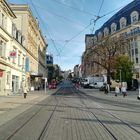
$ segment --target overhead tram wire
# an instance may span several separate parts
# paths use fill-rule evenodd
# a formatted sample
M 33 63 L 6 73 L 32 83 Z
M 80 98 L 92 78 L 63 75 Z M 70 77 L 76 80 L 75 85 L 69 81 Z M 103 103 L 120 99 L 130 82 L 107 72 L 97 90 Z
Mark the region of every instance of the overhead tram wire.
M 91 33 L 92 35 L 97 21 L 98 20 L 101 18 L 99 15 L 101 11 L 104 1 L 105 0 L 102 0 L 99 10 L 97 16 L 97 18 L 93 20 L 93 24 L 94 23 L 92 30 L 91 28 Z M 102 17 L 103 17 L 103 16 L 102 15 Z M 91 21 L 90 20 L 90 22 L 91 22 Z
M 66 42 L 63 47 L 64 47 L 71 41 L 79 35 L 94 23 L 90 22 L 90 24 L 88 25 L 81 31 L 72 37 L 71 39 L 67 40 L 67 42 L 65 41 Z M 106 16 L 116 11 L 117 10 L 118 10 L 123 7 L 125 6 L 120 6 L 122 7 L 116 8 L 116 9 L 109 12 L 101 16 L 94 15 L 96 18 L 97 19 L 91 19 L 91 21 L 96 21 L 101 18 Z M 68 7 L 69 7 L 69 6 L 57 1 L 58 0 L 52 0 L 55 1 L 58 3 L 60 3 Z M 71 7 L 70 5 L 70 8 L 76 9 L 78 8 Z M 59 53 L 63 52 L 62 51 L 62 49 L 61 49 Z M 52 39 L 50 40 L 53 40 L 53 44 L 54 42 L 54 40 Z M 90 13 L 90 15 L 93 15 L 93 14 Z M 31 0 L 30 0 L 31 2 L 33 1 Z M 101 6 L 100 7 L 102 7 L 102 3 Z M 86 13 L 85 11 L 84 13 Z M 103 1 L 102 2 L 103 4 Z M 101 9 L 102 8 L 100 8 L 100 9 Z M 99 11 L 100 11 L 100 10 L 99 9 Z M 82 10 L 82 12 L 83 12 L 83 11 Z M 38 13 L 38 12 L 37 11 L 37 13 Z M 98 13 L 99 13 L 99 12 L 98 11 Z M 42 20 L 42 19 L 41 18 L 41 20 Z M 48 31 L 48 33 L 49 33 L 49 32 Z M 64 51 L 64 48 L 63 49 Z
M 83 32 L 89 27 L 91 26 L 91 22 L 89 25 L 85 26 L 85 28 L 75 35 L 70 39 L 68 40 L 67 41 L 64 45 L 63 48 L 64 51 L 64 47 L 71 41 L 78 36 Z M 62 48 L 60 52 L 62 53 Z
M 56 46 L 56 45 L 54 41 L 51 36 L 50 32 L 48 31 L 44 25 L 46 24 L 41 24 L 44 26 L 48 33 L 49 37 L 50 37 L 55 49 L 56 49 L 57 52 L 59 57 L 61 57 L 60 53 L 57 47 Z M 33 4 L 32 0 L 30 0 L 31 3 L 36 13 L 40 19 L 41 22 L 43 23 L 44 22 L 40 16 L 35 6 L 34 7 L 34 2 Z
M 63 6 L 71 8 L 75 10 L 83 13 L 91 16 L 95 16 L 95 17 L 97 16 L 89 12 L 81 10 L 77 8 L 63 3 L 57 0 L 52 0 L 59 4 L 63 5 Z
M 97 16 L 98 17 L 102 8 L 104 1 L 105 0 L 102 0 L 99 10 Z
M 74 20 L 71 19 L 64 16 L 59 15 L 53 12 L 51 12 L 48 10 L 46 10 L 46 9 L 35 4 L 33 5 L 37 5 L 35 6 L 41 9 L 43 9 L 49 13 L 60 18 L 62 18 L 68 22 L 70 22 L 74 24 L 78 25 L 80 24 L 75 23 Z M 81 23 L 81 25 L 82 25 L 82 24 Z

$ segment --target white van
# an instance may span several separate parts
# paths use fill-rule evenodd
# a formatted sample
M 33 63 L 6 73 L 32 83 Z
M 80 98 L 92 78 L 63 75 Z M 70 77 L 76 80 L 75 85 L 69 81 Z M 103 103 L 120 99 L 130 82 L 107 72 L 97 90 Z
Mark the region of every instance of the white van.
M 91 83 L 93 83 L 94 80 L 92 76 L 89 76 L 85 78 L 84 79 L 82 83 L 82 85 L 84 88 L 88 88 Z
M 97 88 L 97 89 L 101 88 L 104 84 L 104 82 L 96 82 L 92 83 L 89 85 L 91 89 L 92 88 Z

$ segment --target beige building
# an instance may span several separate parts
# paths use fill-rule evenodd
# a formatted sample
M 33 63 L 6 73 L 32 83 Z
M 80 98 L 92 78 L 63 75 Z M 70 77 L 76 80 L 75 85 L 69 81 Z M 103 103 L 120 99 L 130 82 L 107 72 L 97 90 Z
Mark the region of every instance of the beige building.
M 13 20 L 17 18 L 5 0 L 1 0 L 0 3 L 0 95 L 6 95 L 20 93 L 22 92 L 21 89 L 22 84 L 25 79 L 25 67 L 23 67 L 25 64 L 26 53 L 25 49 L 23 45 L 23 36 L 21 31 L 19 29 L 18 31 L 16 27 L 13 23 Z
M 42 34 L 40 30 L 38 21 L 34 18 L 30 9 L 28 5 L 17 5 L 13 4 L 9 6 L 11 7 L 17 18 L 14 21 L 14 22 L 17 26 L 18 29 L 21 30 L 25 38 L 24 44 L 26 47 L 27 54 L 26 63 L 27 67 L 26 71 L 28 71 L 28 74 L 26 78 L 28 85 L 28 87 L 32 90 L 36 89 L 41 86 L 43 86 L 43 84 L 41 84 L 46 76 L 47 75 L 46 66 L 46 53 L 47 43 Z

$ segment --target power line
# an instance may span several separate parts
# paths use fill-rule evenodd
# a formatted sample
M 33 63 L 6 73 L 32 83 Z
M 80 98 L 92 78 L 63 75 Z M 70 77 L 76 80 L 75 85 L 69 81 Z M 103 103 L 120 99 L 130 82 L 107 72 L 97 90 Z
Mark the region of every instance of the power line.
M 49 13 L 60 18 L 62 18 L 67 21 L 69 22 L 73 22 L 71 23 L 78 25 L 80 24 L 78 23 L 79 24 L 75 23 L 75 21 L 64 16 L 56 14 L 57 13 L 51 12 L 48 10 L 35 4 L 33 5 L 37 5 L 35 6 L 41 9 L 43 9 Z M 81 25 L 83 26 L 82 23 Z
M 101 10 L 104 2 L 104 0 L 102 0 L 99 10 L 97 16 L 99 16 Z
M 57 47 L 56 46 L 56 45 L 54 41 L 51 36 L 50 32 L 48 31 L 47 31 L 50 38 L 51 38 L 52 42 L 52 44 L 53 44 L 55 49 L 56 49 L 57 52 L 59 57 L 60 57 L 60 53 Z M 40 16 L 35 6 L 34 7 L 34 2 L 33 4 L 32 0 L 30 0 L 33 7 L 35 11 L 40 19 L 41 22 L 43 23 L 44 22 Z M 43 27 L 47 28 L 45 26 Z M 46 24 L 42 24 L 44 25 Z M 46 30 L 47 30 L 48 29 L 46 29 Z
M 65 40 L 57 39 L 51 39 L 54 40 L 56 42 L 66 42 L 64 43 L 69 42 L 69 40 Z M 78 43 L 81 43 L 85 41 L 76 40 L 72 42 Z M 49 38 L 47 38 L 47 40 L 52 40 Z
M 90 26 L 91 26 L 91 22 L 89 25 L 85 26 L 85 28 L 75 35 L 71 38 L 64 44 L 63 49 L 64 51 L 64 47 L 71 41 L 78 36 L 83 32 Z M 62 53 L 62 48 L 60 52 Z
M 97 20 L 99 20 L 101 17 L 99 15 L 103 5 L 104 1 L 105 0 L 102 0 L 98 13 L 96 19 L 94 20 L 93 21 L 94 24 L 92 30 L 91 28 L 91 33 L 93 33 Z M 102 15 L 102 17 L 103 17 L 103 16 Z M 91 21 L 90 20 L 90 22 L 91 22 Z
M 75 7 L 68 5 L 56 0 L 52 0 L 55 1 L 57 3 L 65 6 L 73 9 L 83 13 L 86 14 L 90 15 L 91 16 L 95 16 L 95 17 L 97 16 L 89 12 L 81 10 Z

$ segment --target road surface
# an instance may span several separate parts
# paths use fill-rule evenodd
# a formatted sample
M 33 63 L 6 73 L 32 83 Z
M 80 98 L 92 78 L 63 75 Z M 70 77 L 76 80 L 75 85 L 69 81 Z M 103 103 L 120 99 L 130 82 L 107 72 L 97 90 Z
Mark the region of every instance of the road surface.
M 105 95 L 97 90 L 92 89 L 90 91 L 82 89 L 77 89 L 73 86 L 71 82 L 65 80 L 60 86 L 60 88 L 53 94 L 42 101 L 38 103 L 33 106 L 7 122 L 0 126 L 0 140 L 140 140 L 140 100 L 133 100 L 125 98 L 115 97 Z

